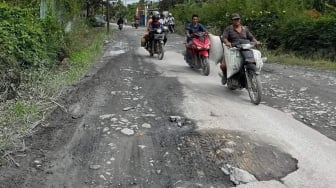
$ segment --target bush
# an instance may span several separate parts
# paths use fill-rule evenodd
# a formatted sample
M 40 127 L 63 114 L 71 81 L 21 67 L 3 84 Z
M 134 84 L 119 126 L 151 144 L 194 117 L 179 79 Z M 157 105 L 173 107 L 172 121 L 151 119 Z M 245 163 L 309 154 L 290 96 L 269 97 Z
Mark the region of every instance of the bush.
M 38 9 L 23 9 L 16 7 L 9 7 L 5 4 L 0 4 L 0 35 L 2 36 L 0 40 L 0 57 L 1 65 L 8 68 L 27 67 L 37 67 L 50 65 L 53 61 L 62 47 L 64 45 L 63 32 L 59 23 L 53 18 L 48 17 L 48 18 L 41 20 L 38 17 Z
M 169 11 L 173 12 L 178 25 L 184 25 L 191 20 L 191 15 L 197 13 L 200 17 L 200 23 L 212 26 L 215 34 L 219 35 L 224 28 L 231 24 L 230 15 L 235 12 L 239 13 L 242 18 L 242 24 L 248 26 L 249 30 L 255 35 L 257 39 L 265 43 L 268 49 L 293 52 L 300 56 L 322 58 L 328 60 L 336 60 L 335 50 L 336 46 L 336 13 L 333 11 L 326 16 L 315 10 L 311 9 L 307 10 L 306 8 L 311 6 L 306 2 L 299 3 L 291 0 L 276 0 L 272 1 L 266 0 L 213 0 L 205 2 L 192 2 L 187 5 L 177 7 Z
M 34 13 L 34 9 L 24 9 L 7 7 L 6 5 L 0 5 L 0 34 L 3 36 L 0 47 L 3 54 L 1 59 L 5 65 L 12 66 L 16 66 L 19 64 L 33 64 L 41 58 L 38 57 L 43 57 L 44 55 L 40 44 L 44 42 L 44 38 L 41 29 L 33 18 Z
M 19 81 L 21 76 L 22 68 L 30 68 L 35 69 L 43 67 L 49 67 L 55 64 L 56 59 L 62 60 L 66 54 L 64 48 L 65 44 L 63 31 L 61 25 L 57 22 L 55 18 L 49 17 L 42 20 L 38 18 L 38 9 L 24 9 L 16 7 L 10 7 L 5 4 L 0 4 L 0 82 L 0 101 L 11 99 L 15 97 L 20 83 Z
M 245 19 L 243 22 L 248 24 L 246 24 L 253 33 L 258 40 L 262 40 L 267 46 L 267 48 L 271 49 L 275 49 L 279 47 L 281 43 L 281 40 L 280 35 L 276 35 L 273 33 L 278 33 L 280 29 L 280 27 L 279 23 L 283 16 L 283 13 L 272 12 L 266 11 L 261 11 L 257 12 L 253 12 L 253 14 Z
M 323 17 L 316 19 L 309 17 L 303 17 L 290 20 L 287 24 L 282 27 L 282 37 L 283 43 L 282 48 L 296 52 L 297 54 L 309 57 L 313 57 L 333 60 L 334 62 L 336 59 L 335 50 L 336 42 L 336 19 L 332 17 Z
M 41 25 L 43 31 L 46 39 L 47 39 L 46 46 L 46 50 L 45 48 L 48 57 L 50 61 L 50 63 L 52 63 L 56 61 L 62 61 L 64 58 L 69 56 L 67 51 L 66 49 L 65 34 L 63 29 L 63 25 L 62 25 L 57 21 L 55 17 L 52 17 L 48 16 L 42 20 Z

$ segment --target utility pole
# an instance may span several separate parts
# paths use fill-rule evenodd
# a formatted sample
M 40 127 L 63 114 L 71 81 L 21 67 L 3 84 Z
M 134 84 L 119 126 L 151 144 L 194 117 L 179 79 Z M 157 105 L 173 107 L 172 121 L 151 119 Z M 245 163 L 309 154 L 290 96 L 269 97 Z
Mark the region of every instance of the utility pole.
M 46 6 L 47 8 L 46 1 L 45 0 L 41 0 L 40 5 L 40 18 L 43 19 L 46 17 L 46 8 L 47 10 Z
M 145 5 L 144 16 L 144 24 L 146 28 L 147 18 L 147 1 L 145 1 Z
M 106 16 L 107 14 L 107 19 L 106 17 L 107 23 L 107 35 L 109 32 L 109 2 L 110 0 L 105 1 L 107 2 L 107 8 L 106 6 L 107 11 Z

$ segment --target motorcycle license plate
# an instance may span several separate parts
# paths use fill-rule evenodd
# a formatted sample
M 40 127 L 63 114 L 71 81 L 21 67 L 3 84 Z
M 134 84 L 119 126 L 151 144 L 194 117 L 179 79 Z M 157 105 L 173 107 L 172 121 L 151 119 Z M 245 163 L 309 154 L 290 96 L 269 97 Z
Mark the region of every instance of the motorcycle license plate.
M 159 40 L 164 38 L 164 34 L 154 34 L 154 39 L 155 39 Z

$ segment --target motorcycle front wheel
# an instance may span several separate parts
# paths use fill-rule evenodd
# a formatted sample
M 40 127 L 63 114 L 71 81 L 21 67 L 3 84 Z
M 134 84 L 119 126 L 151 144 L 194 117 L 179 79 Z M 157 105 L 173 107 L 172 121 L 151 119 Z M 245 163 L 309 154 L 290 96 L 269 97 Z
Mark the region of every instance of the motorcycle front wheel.
M 150 57 L 154 56 L 154 50 L 155 50 L 154 46 L 154 42 L 151 42 L 151 46 L 148 51 L 149 51 Z
M 202 56 L 201 58 L 202 70 L 203 75 L 208 76 L 210 72 L 209 58 L 207 57 Z
M 161 42 L 160 41 L 157 43 L 157 47 L 158 59 L 161 60 L 162 60 L 164 56 L 164 50 Z
M 175 32 L 173 27 L 172 26 L 171 24 L 169 27 L 169 31 L 172 33 L 174 33 Z
M 256 105 L 260 104 L 262 92 L 262 87 L 260 79 L 260 76 L 253 71 L 252 70 L 248 70 L 246 75 L 247 79 L 247 88 L 249 95 L 250 98 L 252 103 Z

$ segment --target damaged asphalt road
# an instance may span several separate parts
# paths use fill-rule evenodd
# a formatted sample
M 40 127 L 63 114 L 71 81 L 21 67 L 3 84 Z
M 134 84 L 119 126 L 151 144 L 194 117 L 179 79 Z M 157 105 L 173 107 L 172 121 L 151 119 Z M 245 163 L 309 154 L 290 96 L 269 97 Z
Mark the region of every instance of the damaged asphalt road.
M 220 79 L 217 74 L 218 69 L 214 64 L 211 68 L 211 75 L 207 77 L 201 75 L 199 71 L 191 70 L 185 63 L 181 54 L 183 50 L 183 37 L 174 34 L 169 35 L 164 59 L 160 61 L 152 57 L 140 46 L 140 38 L 144 31 L 125 26 L 123 31 L 115 31 L 114 39 L 106 43 L 103 56 L 79 83 L 66 89 L 58 103 L 65 107 L 56 109 L 45 124 L 33 136 L 25 138 L 26 149 L 11 156 L 21 167 L 9 163 L 0 169 L 0 187 L 146 187 L 286 187 L 333 187 L 336 183 L 336 178 L 330 174 L 336 174 L 336 165 L 334 159 L 336 153 L 335 134 L 334 107 L 334 85 L 320 85 L 321 89 L 312 90 L 307 82 L 294 77 L 301 74 L 295 74 L 278 65 L 264 65 L 263 82 L 265 95 L 263 104 L 256 106 L 251 104 L 246 91 L 231 91 L 220 84 Z M 335 83 L 335 73 L 328 73 L 329 76 L 321 76 L 325 83 Z M 326 98 L 316 92 L 324 89 L 332 93 Z M 282 83 L 282 75 L 289 78 Z M 317 125 L 322 129 L 314 130 Z

